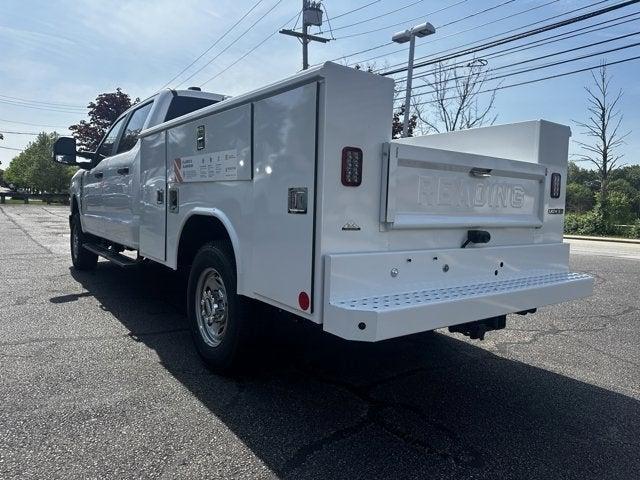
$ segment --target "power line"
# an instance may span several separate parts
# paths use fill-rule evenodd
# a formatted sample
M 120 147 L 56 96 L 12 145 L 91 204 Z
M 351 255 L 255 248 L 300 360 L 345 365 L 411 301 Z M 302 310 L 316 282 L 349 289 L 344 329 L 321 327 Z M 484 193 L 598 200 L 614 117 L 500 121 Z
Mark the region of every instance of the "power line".
M 426 18 L 427 17 L 467 2 L 469 0 L 461 0 L 456 3 L 450 5 L 431 12 L 426 13 L 414 18 L 406 20 L 382 27 L 362 32 L 359 32 L 351 34 L 336 38 L 338 40 L 360 36 L 365 35 L 376 32 L 386 30 L 390 28 L 399 26 L 404 25 L 417 20 Z M 516 1 L 514 0 L 508 0 L 511 1 Z
M 440 29 L 460 22 L 468 19 L 488 12 L 506 5 L 514 2 L 516 0 L 507 0 L 492 7 L 487 8 L 473 13 L 466 16 L 447 23 L 439 26 Z
M 222 40 L 240 23 L 256 8 L 265 0 L 258 0 L 252 7 L 241 16 L 239 20 L 238 20 L 222 34 L 222 36 L 218 37 L 213 44 L 212 44 L 195 59 L 161 87 L 160 89 L 164 89 L 192 66 L 212 49 Z
M 333 17 L 334 20 L 345 16 L 368 7 L 372 5 L 380 2 L 382 0 L 375 0 L 359 7 L 353 9 L 346 12 L 344 12 Z
M 0 133 L 4 134 L 23 135 L 27 135 L 36 136 L 40 134 L 41 133 L 33 132 L 24 132 L 12 131 L 0 130 Z
M 20 151 L 20 152 L 24 150 L 22 149 L 17 148 L 2 146 L 0 146 L 1 149 L 12 150 L 16 151 Z
M 612 62 L 603 62 L 594 66 L 583 68 L 539 78 L 506 85 L 499 86 L 494 88 L 480 91 L 476 94 L 495 92 L 496 91 L 535 83 L 548 80 L 562 77 L 575 74 L 593 70 L 605 66 L 611 66 L 628 62 L 640 59 L 640 56 L 636 56 Z M 414 107 L 434 103 L 437 101 L 431 100 L 429 101 L 414 103 Z M 458 99 L 462 96 L 455 96 L 453 97 L 445 98 L 444 101 Z
M 64 126 L 55 125 L 41 124 L 25 122 L 10 120 L 0 118 L 0 122 L 3 122 L 17 124 L 32 126 L 43 127 L 55 128 L 68 129 L 68 127 Z
M 517 75 L 547 68 L 590 58 L 596 56 L 620 51 L 639 46 L 640 42 L 634 43 L 614 48 L 559 61 L 549 63 L 524 69 L 514 71 L 501 75 L 494 76 L 486 79 L 485 81 L 493 81 L 502 79 Z M 521 64 L 546 58 L 556 54 L 552 54 L 517 62 Z M 606 41 L 568 50 L 561 52 L 556 53 L 561 54 L 596 45 L 606 42 Z M 436 82 L 433 84 L 440 84 L 457 79 L 470 77 L 472 75 L 465 75 L 463 76 L 450 78 L 447 80 Z M 618 39 L 640 34 L 640 31 L 632 34 L 622 36 L 616 39 Z M 505 65 L 488 71 L 496 71 L 512 65 Z M 416 87 L 415 90 L 429 87 L 432 85 L 426 84 L 421 86 Z M 445 87 L 442 91 L 450 90 L 458 87 L 454 85 L 455 86 Z
M 1 100 L 0 98 L 0 103 L 15 106 L 45 111 L 77 115 L 83 113 L 82 111 L 59 109 L 51 107 L 42 106 L 25 104 L 17 102 L 6 100 Z
M 511 14 L 485 23 L 462 30 L 443 36 L 441 36 L 430 41 L 430 44 L 439 41 L 456 36 L 460 35 L 464 33 L 486 27 L 493 24 L 498 23 L 505 20 L 509 20 L 515 17 L 529 12 L 537 9 L 545 7 L 551 4 L 556 3 L 561 0 L 551 0 L 547 2 L 518 12 L 516 12 Z M 376 57 L 378 58 L 386 56 L 386 54 Z M 391 65 L 393 66 L 397 66 L 402 64 Z M 519 29 L 523 27 L 519 27 Z
M 597 23 L 589 26 L 583 27 L 529 42 L 519 45 L 506 48 L 482 57 L 478 60 L 491 60 L 515 53 L 550 44 L 591 33 L 611 28 L 620 25 L 640 20 L 640 11 L 634 13 Z M 457 68 L 469 62 L 468 58 L 448 65 L 441 70 L 449 70 Z M 422 73 L 418 75 L 413 78 L 421 78 L 429 75 L 437 70 L 437 68 Z M 617 23 L 612 23 L 618 20 L 634 16 L 637 17 L 621 21 Z M 402 81 L 407 77 L 396 78 L 396 81 Z M 611 23 L 611 25 L 605 25 Z
M 219 72 L 203 82 L 199 85 L 201 87 L 218 77 L 227 71 L 242 60 L 252 53 L 274 36 L 279 33 L 279 31 L 285 27 L 298 16 L 298 12 L 293 17 L 286 22 L 279 28 L 270 34 L 248 51 L 226 67 Z
M 502 69 L 549 58 L 555 56 L 561 55 L 596 46 L 601 45 L 633 36 L 639 35 L 640 31 L 622 35 L 597 42 L 591 42 L 591 43 L 547 54 L 513 63 L 492 68 L 484 71 L 483 74 L 497 71 Z M 430 82 L 432 85 L 469 77 L 474 74 L 455 76 L 441 82 Z M 439 70 L 435 69 L 429 72 L 413 78 L 423 78 Z M 615 49 L 610 51 L 600 52 L 587 56 L 592 56 L 604 53 L 608 53 L 619 49 Z M 428 87 L 428 84 L 414 87 L 414 90 Z M 576 57 L 568 61 L 574 61 L 588 57 Z M 441 71 L 445 71 L 455 69 L 455 67 L 444 69 Z M 395 92 L 398 93 L 405 91 L 407 89 L 402 89 Z M 516 71 L 514 74 L 522 73 Z M 487 80 L 492 80 L 495 78 L 491 78 Z
M 566 26 L 567 25 L 586 20 L 622 8 L 638 3 L 640 0 L 627 0 L 627 1 L 578 16 L 524 32 L 481 45 L 463 50 L 447 55 L 415 64 L 413 68 L 419 68 L 462 56 L 474 53 L 535 35 Z M 380 73 L 384 76 L 402 72 L 408 69 L 404 67 Z
M 0 95 L 0 97 L 5 99 L 27 103 L 58 107 L 67 107 L 75 109 L 80 109 L 84 110 L 86 107 L 78 105 L 62 103 L 41 101 L 21 98 L 4 95 Z
M 521 26 L 504 31 L 478 40 L 454 47 L 432 54 L 431 56 L 440 54 L 457 49 L 473 45 L 520 30 L 560 17 L 574 13 L 611 0 L 601 0 L 593 4 L 581 7 L 555 15 Z M 456 32 L 443 37 L 437 37 L 431 40 L 428 45 L 423 45 L 423 47 L 430 46 L 435 42 L 443 39 L 458 35 L 467 31 L 480 29 L 496 22 L 490 21 L 473 27 L 464 31 Z M 409 50 L 406 47 L 390 52 L 360 60 L 356 63 L 364 63 L 380 58 Z M 339 58 L 349 57 L 357 55 L 381 48 L 393 44 L 393 41 L 385 44 L 380 45 L 361 51 L 356 52 Z M 389 66 L 388 69 L 405 64 L 403 62 Z M 513 17 L 531 10 L 530 9 L 511 15 Z M 425 56 L 417 59 L 429 58 Z
M 430 41 L 430 45 L 434 42 L 460 34 L 471 30 L 478 29 L 493 23 L 522 14 L 535 9 L 540 8 L 548 4 L 548 3 L 536 7 L 532 7 L 520 12 L 515 13 L 511 15 L 503 17 L 500 19 L 485 23 L 460 32 L 458 32 L 442 37 L 437 37 Z M 333 61 L 357 55 L 389 46 L 394 44 L 394 42 L 387 42 L 367 49 L 355 52 L 330 60 L 328 61 Z M 401 48 L 401 49 L 379 55 L 355 62 L 351 62 L 360 64 L 396 53 L 409 50 L 406 48 Z M 470 18 L 466 16 L 459 19 L 457 19 L 444 25 L 445 26 Z M 401 22 L 398 24 L 408 23 L 424 17 L 421 16 Z M 441 29 L 444 26 L 436 26 L 437 30 Z M 476 16 L 483 12 L 476 12 L 475 15 Z M 502 5 L 498 5 L 490 8 L 496 8 Z M 553 0 L 552 3 L 559 0 Z
M 425 0 L 418 0 L 406 5 L 387 12 L 352 23 L 334 28 L 334 32 L 372 21 L 398 12 L 424 2 Z M 321 29 L 317 34 L 327 33 Z
M 261 16 L 222 50 L 198 69 L 185 79 L 180 82 L 177 86 L 178 87 L 186 82 L 192 78 L 200 72 L 218 58 L 242 38 L 251 30 L 262 20 L 274 10 L 283 0 L 279 0 Z

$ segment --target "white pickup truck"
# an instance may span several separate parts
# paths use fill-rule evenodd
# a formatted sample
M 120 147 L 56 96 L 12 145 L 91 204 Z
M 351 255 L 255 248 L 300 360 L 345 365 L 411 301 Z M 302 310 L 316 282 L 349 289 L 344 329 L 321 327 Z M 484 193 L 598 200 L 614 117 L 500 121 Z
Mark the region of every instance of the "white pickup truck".
M 562 243 L 569 128 L 541 120 L 442 134 L 391 140 L 394 80 L 328 63 L 235 98 L 195 91 L 163 91 L 129 109 L 116 121 L 95 152 L 77 152 L 74 138 L 59 138 L 53 149 L 56 162 L 81 166 L 71 183 L 71 256 L 76 269 L 94 269 L 99 255 L 124 267 L 145 259 L 189 272 L 187 294 L 188 316 L 198 352 L 213 369 L 227 370 L 236 362 L 253 331 L 250 304 L 261 301 L 321 325 L 325 331 L 350 340 L 376 341 L 444 327 L 477 339 L 505 325 L 506 313 L 533 313 L 536 308 L 590 295 L 594 279 L 568 270 L 569 246 Z M 121 253 L 125 250 L 137 251 L 137 260 Z

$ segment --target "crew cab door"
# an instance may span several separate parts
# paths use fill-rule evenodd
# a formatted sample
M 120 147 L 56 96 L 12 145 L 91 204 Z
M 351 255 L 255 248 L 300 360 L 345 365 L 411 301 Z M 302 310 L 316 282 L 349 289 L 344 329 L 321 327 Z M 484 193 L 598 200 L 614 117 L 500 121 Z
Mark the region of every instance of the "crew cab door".
M 139 166 L 140 144 L 138 134 L 145 127 L 153 104 L 153 100 L 142 105 L 128 114 L 125 120 L 125 126 L 111 157 L 105 160 L 106 165 L 102 193 L 104 216 L 107 227 L 105 237 L 111 240 L 136 249 L 138 245 L 138 218 L 137 214 L 139 183 Z
M 125 121 L 125 116 L 116 121 L 109 131 L 102 140 L 96 151 L 96 157 L 95 164 L 92 169 L 85 173 L 83 179 L 81 199 L 82 222 L 84 230 L 95 235 L 104 236 L 106 231 L 106 226 L 105 211 L 103 197 L 103 191 L 106 172 L 108 165 L 108 159 L 111 157 Z

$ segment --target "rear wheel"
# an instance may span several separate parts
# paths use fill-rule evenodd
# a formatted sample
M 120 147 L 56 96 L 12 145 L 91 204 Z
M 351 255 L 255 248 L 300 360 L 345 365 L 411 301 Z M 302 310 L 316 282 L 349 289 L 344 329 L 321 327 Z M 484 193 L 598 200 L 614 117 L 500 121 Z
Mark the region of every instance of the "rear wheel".
M 80 219 L 78 215 L 74 214 L 72 217 L 71 226 L 71 232 L 70 245 L 72 262 L 74 267 L 79 270 L 91 270 L 95 268 L 97 263 L 98 257 L 97 255 L 83 248 L 83 246 L 86 241 L 87 236 L 82 230 Z
M 247 300 L 237 294 L 236 287 L 237 278 L 234 258 L 231 248 L 226 242 L 214 241 L 203 245 L 195 256 L 190 270 L 187 295 L 188 314 L 192 335 L 198 352 L 208 366 L 213 370 L 224 373 L 238 366 L 242 352 L 248 341 L 249 325 Z

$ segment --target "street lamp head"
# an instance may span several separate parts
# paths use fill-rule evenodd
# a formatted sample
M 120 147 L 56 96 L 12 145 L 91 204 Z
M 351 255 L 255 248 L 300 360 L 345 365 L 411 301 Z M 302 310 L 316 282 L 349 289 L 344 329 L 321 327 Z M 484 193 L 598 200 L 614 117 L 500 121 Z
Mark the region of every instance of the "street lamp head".
M 435 33 L 435 28 L 429 21 L 424 23 L 416 26 L 411 29 L 411 33 L 419 37 L 424 37 Z
M 398 32 L 392 36 L 392 41 L 400 44 L 410 41 L 412 36 L 420 37 L 424 37 L 435 33 L 435 28 L 430 22 L 426 22 L 418 25 L 404 31 Z
M 411 30 L 407 29 L 407 30 L 401 32 L 397 32 L 397 33 L 393 35 L 392 40 L 393 42 L 401 44 L 409 41 L 411 37 Z

